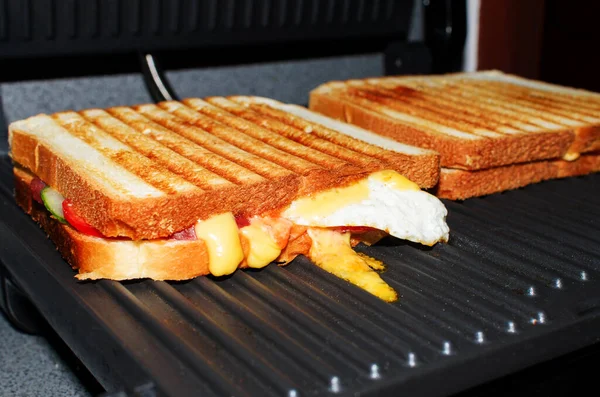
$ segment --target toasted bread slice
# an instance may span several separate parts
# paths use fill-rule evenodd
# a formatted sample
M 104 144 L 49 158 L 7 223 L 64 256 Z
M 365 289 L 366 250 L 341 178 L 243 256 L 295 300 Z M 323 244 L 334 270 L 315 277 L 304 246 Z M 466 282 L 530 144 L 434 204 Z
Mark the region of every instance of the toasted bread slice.
M 51 218 L 43 206 L 33 201 L 29 185 L 34 175 L 20 168 L 14 167 L 15 195 L 17 204 L 40 225 L 56 245 L 59 252 L 73 268 L 80 269 L 76 277 L 81 280 L 106 278 L 116 280 L 123 280 L 141 278 L 150 278 L 156 280 L 182 280 L 209 274 L 207 247 L 203 240 L 168 240 L 164 239 L 137 241 L 99 238 L 80 233 L 70 226 L 62 224 Z
M 598 94 L 540 83 L 494 72 L 481 72 L 434 76 L 389 77 L 326 83 L 310 93 L 310 108 L 323 114 L 355 124 L 396 140 L 440 152 L 442 167 L 474 170 L 524 162 L 562 157 L 569 160 L 577 158 L 580 153 L 597 150 L 600 143 L 600 120 L 598 102 Z
M 283 176 L 268 178 L 251 171 L 186 140 L 174 134 L 172 141 L 164 137 L 168 132 L 149 125 L 145 134 L 131 128 L 126 132 L 132 136 L 128 144 L 121 142 L 111 129 L 102 130 L 81 115 L 64 113 L 51 116 L 42 115 L 11 124 L 9 141 L 13 160 L 33 173 L 73 202 L 78 214 L 107 237 L 124 236 L 134 239 L 150 239 L 167 236 L 211 215 L 229 211 L 237 213 L 243 209 L 257 213 L 284 205 L 296 197 L 300 176 L 288 171 Z M 164 148 L 173 143 L 177 147 L 160 157 L 143 137 L 151 135 L 157 143 L 165 142 Z M 197 157 L 205 157 L 211 164 L 200 171 L 207 178 L 199 182 L 196 172 L 207 161 L 199 161 Z M 180 168 L 175 174 L 173 164 L 182 163 L 186 159 L 195 163 L 193 168 Z M 249 179 L 239 180 L 233 172 L 244 170 Z M 183 157 L 176 151 L 183 152 L 187 149 L 192 152 Z
M 407 175 L 422 187 L 433 187 L 439 176 L 439 155 L 433 152 L 401 145 L 389 145 L 391 152 L 365 143 L 334 129 L 357 129 L 340 123 L 328 124 L 321 115 L 316 121 L 305 115 L 286 117 L 284 111 L 269 107 L 274 114 L 259 111 L 225 98 L 209 98 L 127 107 L 117 107 L 104 110 L 96 109 L 37 116 L 10 124 L 9 135 L 12 159 L 19 165 L 30 171 L 72 201 L 77 213 L 107 237 L 123 236 L 136 240 L 166 237 L 212 215 L 225 212 L 243 215 L 256 215 L 281 208 L 300 196 L 336 186 L 343 186 L 378 170 L 393 169 Z
M 259 123 L 265 128 L 282 134 L 305 145 L 313 147 L 371 170 L 392 169 L 402 174 L 423 188 L 433 187 L 439 179 L 439 156 L 436 152 L 407 145 L 378 135 L 358 127 L 329 118 L 297 105 L 286 104 L 267 98 L 248 96 L 231 96 L 228 102 L 218 100 L 222 105 L 240 117 Z
M 472 197 L 482 196 L 518 188 L 545 180 L 583 175 L 600 171 L 600 153 L 590 153 L 582 155 L 574 161 L 567 161 L 560 159 L 539 161 L 505 166 L 476 171 L 467 171 L 454 169 L 442 168 L 439 184 L 435 190 L 437 197 L 454 200 L 462 200 Z

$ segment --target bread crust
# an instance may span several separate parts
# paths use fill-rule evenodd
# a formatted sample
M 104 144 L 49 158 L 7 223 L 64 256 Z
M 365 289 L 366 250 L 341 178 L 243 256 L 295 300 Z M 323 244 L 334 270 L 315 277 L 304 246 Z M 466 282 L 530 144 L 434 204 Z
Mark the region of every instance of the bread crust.
M 149 278 L 156 280 L 183 280 L 209 274 L 207 249 L 203 240 L 195 240 L 191 241 L 162 239 L 137 241 L 99 238 L 82 234 L 68 225 L 61 224 L 50 216 L 43 206 L 33 200 L 29 186 L 33 176 L 24 170 L 15 167 L 14 172 L 16 203 L 39 224 L 56 246 L 61 255 L 74 268 L 80 271 L 75 277 L 81 280 L 109 279 L 118 280 Z
M 326 90 L 327 87 L 323 86 L 311 91 L 309 105 L 310 109 L 340 120 L 351 123 L 407 144 L 435 150 L 441 154 L 440 162 L 442 167 L 476 170 L 543 159 L 561 157 L 566 154 L 574 139 L 574 133 L 569 130 L 530 134 L 510 135 L 492 139 L 482 137 L 468 140 L 441 134 L 435 134 L 410 126 L 374 110 L 372 106 L 368 109 L 360 105 L 360 99 L 350 101 L 344 96 L 333 90 Z
M 442 169 L 440 180 L 434 192 L 438 197 L 453 200 L 463 200 L 468 198 L 482 196 L 518 188 L 545 180 L 582 175 L 600 171 L 600 153 L 583 154 L 575 161 L 555 160 L 540 161 L 492 168 L 486 170 L 472 171 L 449 169 Z
M 600 150 L 600 126 L 590 126 L 577 128 L 574 131 L 576 138 L 571 146 L 568 151 L 568 153 L 573 153 L 577 156 L 579 153 L 583 153 L 594 152 Z

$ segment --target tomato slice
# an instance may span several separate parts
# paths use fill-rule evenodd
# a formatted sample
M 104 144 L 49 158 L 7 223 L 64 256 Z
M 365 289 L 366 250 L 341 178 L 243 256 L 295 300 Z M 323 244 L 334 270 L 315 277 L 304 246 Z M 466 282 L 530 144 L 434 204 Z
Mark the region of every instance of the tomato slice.
M 349 232 L 353 234 L 360 234 L 375 230 L 379 230 L 377 229 L 372 227 L 364 226 L 339 226 L 330 228 L 341 233 Z
M 44 182 L 39 178 L 36 177 L 32 179 L 30 183 L 30 187 L 32 194 L 34 200 L 41 204 L 43 204 L 43 202 L 41 198 L 41 191 L 46 187 L 46 183 Z
M 65 199 L 62 204 L 65 220 L 73 227 L 78 231 L 87 235 L 98 237 L 104 237 L 101 232 L 92 226 L 87 223 L 84 219 L 77 215 L 73 207 L 72 203 L 69 199 Z
M 195 225 L 192 225 L 191 227 L 175 233 L 170 236 L 171 239 L 182 240 L 197 240 L 197 237 L 195 231 Z
M 249 226 L 250 224 L 249 218 L 238 215 L 236 217 L 235 215 L 235 220 L 238 227 L 240 229 L 246 226 Z

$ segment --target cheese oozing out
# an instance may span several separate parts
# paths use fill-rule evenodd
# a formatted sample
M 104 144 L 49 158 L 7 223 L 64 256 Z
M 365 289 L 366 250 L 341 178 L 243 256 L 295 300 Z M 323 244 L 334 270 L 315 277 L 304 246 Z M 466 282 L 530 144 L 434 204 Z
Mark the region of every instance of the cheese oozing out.
M 283 211 L 281 216 L 300 225 L 316 227 L 361 226 L 372 227 L 386 232 L 393 236 L 411 241 L 429 245 L 448 240 L 449 230 L 445 220 L 447 211 L 442 202 L 434 196 L 421 190 L 416 184 L 394 171 L 385 170 L 370 174 L 369 176 L 347 187 L 334 188 L 295 200 L 288 208 Z
M 354 251 L 350 244 L 350 233 L 340 233 L 332 230 L 315 228 L 309 228 L 307 231 L 313 242 L 308 255 L 312 262 L 326 271 L 335 275 L 357 286 L 387 302 L 392 302 L 398 299 L 396 291 L 383 281 L 375 270 L 383 270 L 383 265 L 379 261 Z
M 223 213 L 209 218 L 206 220 L 198 221 L 195 226 L 195 231 L 197 238 L 205 241 L 207 247 L 209 259 L 209 270 L 212 275 L 217 276 L 229 275 L 233 273 L 244 258 L 243 252 L 238 232 L 238 228 L 235 219 L 231 213 Z
M 250 268 L 262 268 L 264 267 L 276 259 L 281 254 L 281 249 L 273 238 L 260 223 L 251 223 L 251 224 L 240 229 L 240 233 L 246 237 L 250 245 L 248 254 L 246 258 L 246 262 Z

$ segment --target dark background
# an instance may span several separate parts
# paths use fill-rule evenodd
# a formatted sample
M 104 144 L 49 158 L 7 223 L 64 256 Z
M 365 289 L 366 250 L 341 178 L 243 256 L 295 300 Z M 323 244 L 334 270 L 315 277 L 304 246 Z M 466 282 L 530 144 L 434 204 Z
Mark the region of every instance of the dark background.
M 600 11 L 600 2 L 581 0 L 503 0 L 482 0 L 480 14 L 480 34 L 478 64 L 479 69 L 497 69 L 531 78 L 539 79 L 559 84 L 600 91 L 600 79 L 598 75 L 600 68 L 600 54 L 598 50 L 600 39 L 599 19 Z

